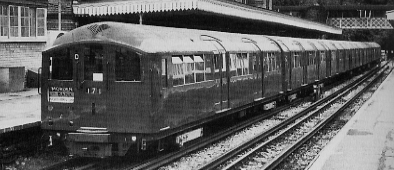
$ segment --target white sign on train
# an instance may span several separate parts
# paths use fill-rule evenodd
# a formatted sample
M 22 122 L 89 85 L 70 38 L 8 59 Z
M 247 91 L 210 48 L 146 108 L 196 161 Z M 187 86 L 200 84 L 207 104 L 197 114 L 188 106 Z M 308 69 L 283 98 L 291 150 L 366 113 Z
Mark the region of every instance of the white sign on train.
M 73 103 L 74 101 L 74 95 L 73 88 L 71 87 L 50 87 L 49 90 L 49 99 L 48 97 L 49 102 L 66 103 Z

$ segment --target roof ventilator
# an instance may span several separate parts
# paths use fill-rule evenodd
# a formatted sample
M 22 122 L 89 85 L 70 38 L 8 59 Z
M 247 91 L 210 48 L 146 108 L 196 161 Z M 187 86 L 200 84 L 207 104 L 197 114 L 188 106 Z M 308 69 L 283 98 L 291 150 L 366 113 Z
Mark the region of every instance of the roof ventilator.
M 99 24 L 94 24 L 92 25 L 87 27 L 92 33 L 93 37 L 94 36 L 99 33 L 103 31 L 104 30 L 109 28 L 109 25 L 105 24 L 97 25 Z

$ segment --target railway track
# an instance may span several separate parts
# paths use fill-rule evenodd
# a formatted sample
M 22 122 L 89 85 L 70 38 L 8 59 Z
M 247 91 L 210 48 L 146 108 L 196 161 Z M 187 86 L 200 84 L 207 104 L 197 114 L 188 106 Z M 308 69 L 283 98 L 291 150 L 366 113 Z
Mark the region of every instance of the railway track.
M 261 117 L 255 118 L 253 122 L 244 122 L 244 124 L 236 126 L 232 128 L 227 129 L 225 133 L 221 134 L 214 135 L 214 137 L 212 137 L 187 148 L 185 148 L 177 152 L 166 155 L 158 159 L 149 160 L 147 162 L 137 166 L 132 166 L 123 169 L 156 169 L 170 164 L 178 160 L 187 155 L 197 151 L 215 143 L 233 134 L 238 131 L 270 117 L 279 113 L 284 110 L 289 109 L 289 105 L 280 109 L 273 111 L 269 115 L 265 115 Z M 289 119 L 285 120 L 288 124 L 305 114 L 305 112 L 309 112 L 326 101 L 332 99 L 340 93 L 345 90 L 338 90 L 331 95 L 325 98 L 325 100 L 321 100 L 315 103 L 311 106 L 304 110 L 304 112 L 299 114 Z M 375 73 L 371 71 L 360 79 L 365 79 Z M 355 85 L 356 81 L 351 83 L 342 89 L 347 89 L 350 87 Z M 269 129 L 265 135 L 270 133 L 274 133 L 276 129 Z M 286 123 L 277 126 L 282 129 Z M 204 166 L 200 169 L 210 169 L 210 166 L 204 167 Z M 224 155 L 228 155 L 228 153 L 221 155 L 220 158 Z M 160 169 L 166 169 L 165 167 Z
M 276 127 L 266 133 L 243 145 L 212 161 L 201 167 L 201 169 L 248 169 L 252 168 L 263 169 L 273 169 L 289 156 L 294 151 L 307 141 L 324 126 L 338 115 L 360 95 L 383 75 L 383 71 L 377 76 L 376 76 L 371 80 L 365 78 L 343 92 L 328 101 L 324 99 L 317 102 L 309 108 L 299 113 L 301 115 L 306 115 L 299 118 L 292 119 L 290 120 L 296 123 L 290 124 L 284 122 L 285 125 L 279 125 L 282 127 Z M 370 81 L 362 89 L 358 87 L 366 81 Z M 311 108 L 316 108 L 316 110 L 309 109 Z
M 61 169 L 76 169 L 80 170 L 95 169 L 107 169 L 104 167 L 111 167 L 111 165 L 105 165 L 107 164 L 118 165 L 118 169 L 156 169 L 170 164 L 178 160 L 187 155 L 207 147 L 239 131 L 255 124 L 280 113 L 289 108 L 300 104 L 303 100 L 297 100 L 291 105 L 281 107 L 274 110 L 268 114 L 263 114 L 256 117 L 250 121 L 245 121 L 207 138 L 200 139 L 195 143 L 183 148 L 178 151 L 148 159 L 142 162 L 137 162 L 120 165 L 122 161 L 112 160 L 83 160 L 84 164 L 79 164 L 74 162 L 74 159 L 42 169 L 44 170 Z M 284 120 L 285 123 L 281 123 L 263 133 L 260 138 L 267 137 L 277 132 L 277 129 L 282 129 L 301 117 L 307 113 L 312 111 L 320 105 L 333 98 L 345 90 L 338 90 L 324 99 L 320 100 L 313 104 L 303 106 L 307 107 L 304 111 Z M 220 160 L 224 161 L 235 157 L 236 150 L 242 150 L 241 147 L 247 145 L 241 144 L 243 145 L 224 154 L 205 165 L 201 166 L 201 169 L 212 169 L 221 165 Z M 359 79 L 364 80 L 375 73 L 371 71 Z M 342 89 L 347 89 L 352 86 L 356 86 L 357 81 L 354 81 Z M 253 145 L 253 142 L 246 142 L 250 145 Z M 252 140 L 262 140 L 257 138 L 256 138 Z M 111 163 L 104 163 L 106 162 L 113 162 Z

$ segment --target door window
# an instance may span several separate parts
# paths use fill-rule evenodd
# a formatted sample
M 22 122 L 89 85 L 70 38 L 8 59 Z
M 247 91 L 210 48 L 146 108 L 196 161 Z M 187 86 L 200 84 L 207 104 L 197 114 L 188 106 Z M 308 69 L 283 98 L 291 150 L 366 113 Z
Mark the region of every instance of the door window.
M 99 81 L 103 81 L 103 50 L 102 46 L 96 46 L 90 45 L 92 46 L 85 46 L 83 51 L 85 52 L 84 55 L 84 80 Z

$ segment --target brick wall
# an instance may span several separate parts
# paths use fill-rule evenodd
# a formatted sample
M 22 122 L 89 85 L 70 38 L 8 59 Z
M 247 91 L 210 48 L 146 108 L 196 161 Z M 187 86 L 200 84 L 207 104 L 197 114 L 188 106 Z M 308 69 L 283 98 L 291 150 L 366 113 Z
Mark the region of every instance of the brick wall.
M 41 52 L 45 49 L 47 43 L 43 42 L 3 42 L 1 43 L 0 44 L 0 67 L 25 67 L 26 70 L 32 70 L 36 72 L 39 67 L 41 67 L 41 62 L 42 56 Z

